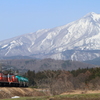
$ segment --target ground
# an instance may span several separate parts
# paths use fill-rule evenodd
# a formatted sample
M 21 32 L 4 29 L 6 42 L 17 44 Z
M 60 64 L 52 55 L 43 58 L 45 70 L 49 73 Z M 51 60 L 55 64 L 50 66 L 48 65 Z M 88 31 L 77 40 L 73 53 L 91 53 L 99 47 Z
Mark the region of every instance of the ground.
M 68 91 L 59 95 L 55 96 L 50 96 L 50 94 L 46 92 L 49 92 L 41 89 L 25 88 L 13 87 L 1 87 L 0 90 L 0 99 L 5 100 L 11 100 L 12 97 L 21 97 L 15 100 L 81 100 L 79 99 L 84 100 L 100 100 L 100 90 L 74 90 Z
M 36 89 L 29 88 L 25 88 L 13 87 L 0 87 L 0 99 L 6 98 L 10 98 L 16 96 L 24 97 L 27 96 L 41 96 L 46 95 L 42 92 L 34 90 Z
M 100 93 L 100 90 L 71 90 L 73 91 L 69 91 L 61 94 L 62 95 L 75 94 L 91 94 L 94 93 L 92 94 L 96 93 Z

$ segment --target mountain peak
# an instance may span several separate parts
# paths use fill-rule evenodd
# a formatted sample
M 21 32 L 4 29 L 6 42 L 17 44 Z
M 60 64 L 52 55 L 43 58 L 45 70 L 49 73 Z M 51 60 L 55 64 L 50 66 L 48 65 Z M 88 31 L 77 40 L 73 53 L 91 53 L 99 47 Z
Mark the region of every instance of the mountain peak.
M 97 13 L 93 12 L 89 13 L 92 15 L 97 15 Z
M 94 13 L 96 12 L 90 12 L 92 13 L 88 13 L 85 17 L 84 15 L 84 18 L 91 18 L 95 21 L 99 21 L 100 19 L 100 14 Z
M 91 12 L 86 15 L 84 15 L 89 17 L 92 16 L 100 15 L 94 12 Z

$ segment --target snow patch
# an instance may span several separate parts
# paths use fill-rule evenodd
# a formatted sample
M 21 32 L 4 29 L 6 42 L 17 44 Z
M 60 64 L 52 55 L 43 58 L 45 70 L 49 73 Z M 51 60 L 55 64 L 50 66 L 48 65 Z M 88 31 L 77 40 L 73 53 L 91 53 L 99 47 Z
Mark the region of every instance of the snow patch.
M 20 96 L 19 96 L 10 97 L 13 99 L 14 98 L 20 98 Z
M 8 44 L 5 45 L 0 48 L 4 48 L 8 46 Z

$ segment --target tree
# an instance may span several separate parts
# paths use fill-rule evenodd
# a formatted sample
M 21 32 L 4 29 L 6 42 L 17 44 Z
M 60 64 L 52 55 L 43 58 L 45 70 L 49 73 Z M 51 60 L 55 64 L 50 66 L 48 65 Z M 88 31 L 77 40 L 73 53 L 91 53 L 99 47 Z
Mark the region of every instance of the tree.
M 28 78 L 29 80 L 29 85 L 35 85 L 35 80 L 34 82 L 35 76 L 35 71 L 32 71 L 28 70 L 27 73 L 26 72 L 23 76 Z

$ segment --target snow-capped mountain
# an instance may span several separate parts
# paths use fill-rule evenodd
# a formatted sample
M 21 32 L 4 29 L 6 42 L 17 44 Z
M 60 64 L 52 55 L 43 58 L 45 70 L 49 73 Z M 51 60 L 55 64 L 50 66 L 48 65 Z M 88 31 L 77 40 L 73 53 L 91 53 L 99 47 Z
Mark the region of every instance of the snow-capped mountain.
M 39 58 L 46 58 L 63 59 L 67 59 L 78 60 L 82 61 L 89 60 L 93 59 L 97 57 L 100 57 L 100 36 L 100 14 L 97 14 L 92 12 L 86 15 L 80 19 L 76 21 L 70 23 L 66 25 L 50 29 L 46 29 L 35 31 L 37 32 L 26 34 L 21 36 L 15 37 L 11 39 L 5 40 L 0 42 L 0 55 L 1 57 L 8 56 L 16 56 L 20 55 L 25 56 L 29 56 Z

